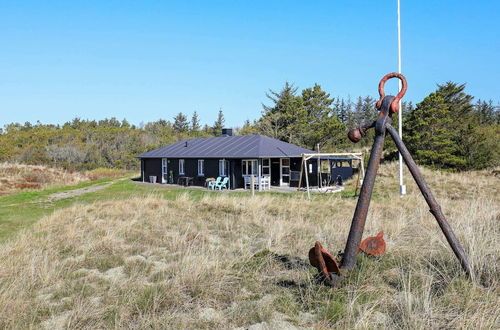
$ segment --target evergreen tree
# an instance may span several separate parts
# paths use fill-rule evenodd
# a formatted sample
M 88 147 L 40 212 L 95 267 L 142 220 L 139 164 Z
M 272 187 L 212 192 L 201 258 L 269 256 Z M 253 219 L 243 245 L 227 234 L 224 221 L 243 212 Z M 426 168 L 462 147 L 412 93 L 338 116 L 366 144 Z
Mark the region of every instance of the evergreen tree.
M 292 143 L 299 143 L 301 139 L 300 132 L 306 120 L 306 113 L 303 106 L 302 97 L 296 95 L 297 89 L 294 85 L 287 82 L 280 92 L 276 92 L 271 90 L 266 95 L 274 104 L 269 106 L 263 104 L 263 114 L 259 122 L 259 127 L 262 133 L 271 137 Z
M 225 119 L 223 113 L 222 109 L 220 109 L 218 113 L 217 119 L 214 123 L 212 127 L 212 135 L 216 136 L 220 136 L 223 128 L 224 128 Z
M 212 127 L 208 126 L 210 125 L 205 124 L 203 127 L 202 131 L 206 134 L 208 135 L 212 135 L 213 132 Z
M 124 118 L 121 123 L 121 127 L 129 127 L 131 126 L 128 121 Z
M 491 100 L 487 102 L 479 100 L 475 105 L 475 110 L 477 113 L 479 124 L 499 124 L 500 115 L 499 106 L 494 106 Z
M 376 109 L 375 105 L 376 101 L 371 97 L 367 96 L 363 99 L 362 103 L 361 114 L 362 112 L 361 122 L 364 123 L 369 123 L 374 121 L 377 117 L 378 113 L 378 109 Z
M 328 143 L 338 139 L 338 133 L 344 134 L 345 130 L 345 126 L 340 123 L 333 107 L 332 108 L 333 100 L 329 94 L 322 90 L 321 86 L 316 84 L 311 88 L 307 88 L 302 91 L 302 101 L 305 111 L 307 124 L 303 126 L 301 132 L 303 145 L 307 146 L 310 149 L 315 150 L 318 145 L 322 149 Z
M 356 127 L 361 126 L 364 122 L 363 123 L 364 118 L 363 99 L 362 97 L 358 97 L 357 101 L 354 105 L 353 112 L 351 118 L 351 127 Z
M 191 119 L 191 131 L 196 132 L 198 132 L 201 128 L 200 120 L 199 119 L 198 115 L 196 111 L 194 111 L 194 112 Z
M 258 132 L 257 124 L 254 120 L 253 124 L 252 124 L 249 119 L 245 120 L 244 124 L 238 131 L 238 135 L 248 135 L 257 134 Z
M 435 167 L 444 168 L 451 168 L 461 170 L 472 168 L 480 168 L 489 165 L 493 156 L 492 152 L 486 148 L 486 144 L 480 142 L 486 138 L 478 128 L 478 119 L 474 112 L 474 108 L 471 102 L 473 97 L 464 92 L 465 86 L 450 82 L 443 85 L 438 85 L 438 89 L 432 93 L 416 106 L 415 110 L 410 112 L 403 125 L 405 141 L 410 151 L 419 162 Z
M 343 99 L 341 99 L 338 105 L 338 109 L 337 110 L 339 121 L 345 125 L 349 125 L 349 118 L 351 110 L 351 104 L 349 99 L 347 102 Z
M 186 116 L 181 112 L 179 112 L 174 118 L 173 128 L 176 133 L 184 133 L 188 131 L 189 129 L 189 124 Z

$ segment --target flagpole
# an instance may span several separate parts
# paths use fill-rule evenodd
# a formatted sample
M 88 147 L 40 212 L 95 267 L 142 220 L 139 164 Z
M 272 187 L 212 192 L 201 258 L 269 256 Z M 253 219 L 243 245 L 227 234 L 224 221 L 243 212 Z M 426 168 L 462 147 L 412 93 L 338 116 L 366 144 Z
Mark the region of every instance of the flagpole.
M 401 73 L 401 32 L 400 25 L 401 27 L 400 20 L 400 0 L 397 0 L 397 21 L 398 43 L 398 73 Z M 406 193 L 406 187 L 403 180 L 403 161 L 401 153 L 399 153 L 399 173 L 400 195 L 402 198 Z M 402 138 L 402 112 L 403 110 L 401 104 L 401 100 L 399 100 L 399 104 L 398 123 L 399 136 Z M 402 87 L 402 82 L 398 78 L 398 90 L 401 91 Z

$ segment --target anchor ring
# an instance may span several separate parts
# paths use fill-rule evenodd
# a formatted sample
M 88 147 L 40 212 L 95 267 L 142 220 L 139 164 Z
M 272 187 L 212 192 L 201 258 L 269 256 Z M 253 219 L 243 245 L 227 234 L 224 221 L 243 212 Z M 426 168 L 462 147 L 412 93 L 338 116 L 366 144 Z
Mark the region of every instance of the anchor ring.
M 376 104 L 376 108 L 379 109 L 381 108 L 382 102 L 385 96 L 384 86 L 387 80 L 392 78 L 396 78 L 400 79 L 402 83 L 402 87 L 397 96 L 393 99 L 391 103 L 390 108 L 391 113 L 396 113 L 399 109 L 399 102 L 405 94 L 407 90 L 407 83 L 406 79 L 402 74 L 393 72 L 388 74 L 383 77 L 379 83 L 378 92 L 379 90 L 380 99 Z

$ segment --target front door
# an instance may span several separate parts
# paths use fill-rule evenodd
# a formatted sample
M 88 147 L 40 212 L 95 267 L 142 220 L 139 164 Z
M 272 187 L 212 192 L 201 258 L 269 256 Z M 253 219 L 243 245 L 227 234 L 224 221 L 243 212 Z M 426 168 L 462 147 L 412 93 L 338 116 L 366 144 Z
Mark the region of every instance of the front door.
M 283 186 L 289 186 L 290 180 L 290 159 L 288 158 L 282 158 L 280 159 L 281 165 L 281 180 L 280 185 Z

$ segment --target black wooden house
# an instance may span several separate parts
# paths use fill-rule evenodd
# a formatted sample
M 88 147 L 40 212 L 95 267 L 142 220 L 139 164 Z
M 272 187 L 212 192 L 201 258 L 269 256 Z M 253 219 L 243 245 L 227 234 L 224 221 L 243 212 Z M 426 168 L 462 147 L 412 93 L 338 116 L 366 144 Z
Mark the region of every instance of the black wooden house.
M 246 176 L 269 177 L 272 186 L 285 186 L 298 187 L 301 167 L 301 157 L 303 153 L 313 153 L 313 151 L 269 137 L 258 135 L 232 136 L 230 130 L 227 130 L 219 137 L 185 139 L 167 146 L 147 152 L 137 156 L 141 161 L 141 176 L 143 181 L 149 181 L 155 177 L 158 183 L 177 183 L 179 177 L 189 177 L 192 184 L 203 186 L 207 178 L 228 177 L 230 189 L 243 188 Z M 310 168 L 304 172 L 308 173 L 310 185 L 317 185 L 317 165 L 311 164 Z

